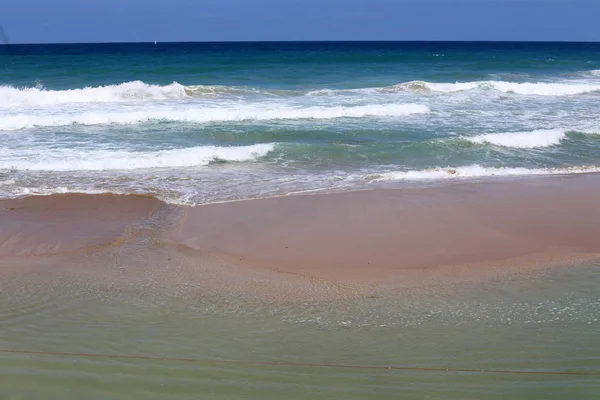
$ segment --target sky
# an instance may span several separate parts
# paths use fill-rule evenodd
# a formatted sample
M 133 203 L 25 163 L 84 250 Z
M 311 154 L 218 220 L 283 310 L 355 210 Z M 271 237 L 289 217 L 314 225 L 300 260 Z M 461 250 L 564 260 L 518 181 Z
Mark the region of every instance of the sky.
M 600 0 L 159 0 L 1 0 L 0 5 L 0 21 L 11 43 L 109 42 L 188 41 L 275 41 L 318 40 L 481 40 L 564 41 L 600 41 Z

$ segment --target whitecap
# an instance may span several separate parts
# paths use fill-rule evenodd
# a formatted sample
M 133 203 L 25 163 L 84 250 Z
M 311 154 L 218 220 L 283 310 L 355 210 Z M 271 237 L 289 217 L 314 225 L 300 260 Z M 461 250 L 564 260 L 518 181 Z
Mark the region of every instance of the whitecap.
M 155 168 L 204 166 L 216 161 L 243 162 L 257 161 L 275 149 L 275 143 L 267 143 L 244 146 L 230 146 L 226 147 L 212 146 L 205 146 L 144 152 L 135 152 L 119 150 L 94 150 L 56 149 L 49 153 L 39 153 L 32 150 L 29 155 L 21 153 L 17 158 L 6 150 L 7 155 L 0 153 L 0 169 L 40 171 L 85 171 L 128 170 Z
M 27 106 L 43 106 L 74 103 L 101 103 L 120 102 L 138 100 L 157 100 L 183 98 L 187 96 L 185 87 L 176 82 L 165 86 L 147 84 L 141 81 L 134 81 L 113 85 L 63 90 L 47 90 L 40 86 L 24 88 L 18 88 L 10 86 L 0 86 L 0 107 Z
M 577 82 L 548 83 L 546 82 L 525 82 L 521 83 L 502 81 L 479 81 L 447 83 L 437 83 L 421 81 L 412 81 L 388 87 L 373 89 L 380 92 L 417 91 L 426 91 L 444 93 L 453 93 L 474 90 L 492 90 L 504 93 L 511 93 L 523 95 L 548 96 L 566 96 L 583 94 L 596 92 L 600 91 L 600 84 L 593 83 Z
M 536 148 L 547 147 L 559 144 L 566 136 L 566 130 L 560 129 L 551 129 L 549 130 L 537 130 L 526 132 L 517 132 L 497 133 L 480 135 L 472 137 L 462 137 L 468 141 L 480 144 L 490 144 L 503 147 L 522 148 Z
M 357 118 L 368 117 L 394 117 L 428 113 L 429 107 L 419 104 L 405 103 L 403 104 L 390 104 L 355 106 L 331 106 L 293 107 L 274 104 L 234 105 L 219 107 L 205 107 L 168 109 L 160 108 L 139 109 L 126 112 L 88 112 L 75 114 L 71 113 L 46 115 L 32 114 L 21 114 L 6 116 L 0 120 L 0 130 L 7 131 L 38 127 L 51 127 L 75 125 L 92 125 L 115 124 L 128 125 L 149 122 L 179 122 L 202 123 L 242 121 L 266 121 L 273 120 Z

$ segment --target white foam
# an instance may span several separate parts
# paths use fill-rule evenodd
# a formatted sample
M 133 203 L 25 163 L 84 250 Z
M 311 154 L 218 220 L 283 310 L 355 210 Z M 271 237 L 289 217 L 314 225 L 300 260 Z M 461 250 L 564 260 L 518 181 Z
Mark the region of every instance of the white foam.
M 473 137 L 463 137 L 463 139 L 470 141 L 474 143 L 485 144 L 485 143 L 499 146 L 517 148 L 536 148 L 547 147 L 559 144 L 561 140 L 565 138 L 566 134 L 566 131 L 561 129 L 553 129 L 551 130 L 538 130 L 527 132 L 514 132 L 490 134 L 486 134 Z
M 140 81 L 133 81 L 116 85 L 112 85 L 65 90 L 47 90 L 41 87 L 17 88 L 10 86 L 0 86 L 0 107 L 25 106 L 42 106 L 72 103 L 95 103 L 118 102 L 137 100 L 154 100 L 184 98 L 190 89 L 176 82 L 163 86 L 147 84 Z
M 476 82 L 452 83 L 433 83 L 422 81 L 413 81 L 404 83 L 387 88 L 382 88 L 385 90 L 406 90 L 406 89 L 418 91 L 433 91 L 438 92 L 451 93 L 470 90 L 477 88 L 480 85 Z
M 116 150 L 75 150 L 69 149 L 55 150 L 50 154 L 21 154 L 19 158 L 11 158 L 11 154 L 0 154 L 0 169 L 40 171 L 90 171 L 113 170 L 127 170 L 153 168 L 203 166 L 215 161 L 220 160 L 235 162 L 254 161 L 274 150 L 274 143 L 243 146 L 220 147 L 214 146 L 202 146 L 180 149 L 163 150 L 152 152 L 132 152 Z
M 380 88 L 379 91 L 400 91 L 404 90 L 427 91 L 446 93 L 452 93 L 472 90 L 476 89 L 485 90 L 494 90 L 506 93 L 512 93 L 526 95 L 549 96 L 562 96 L 575 95 L 595 92 L 600 91 L 600 84 L 592 83 L 573 82 L 565 83 L 527 82 L 523 83 L 500 81 L 481 81 L 467 82 L 445 83 L 435 83 L 420 81 L 413 81 L 386 88 Z
M 600 91 L 600 84 L 574 83 L 524 83 L 502 82 L 489 82 L 494 89 L 507 93 L 512 93 L 528 95 L 551 96 L 564 96 L 590 93 Z
M 331 96 L 341 91 L 338 91 L 330 89 L 319 89 L 321 90 L 316 90 L 310 91 L 306 93 L 306 96 Z
M 149 109 L 125 112 L 90 112 L 78 114 L 53 114 L 49 115 L 29 114 L 21 114 L 2 117 L 0 121 L 0 130 L 15 130 L 38 127 L 50 127 L 74 125 L 132 124 L 156 121 L 203 123 L 254 120 L 261 121 L 268 120 L 356 118 L 373 116 L 384 117 L 404 116 L 412 114 L 421 114 L 430 112 L 428 107 L 418 104 L 391 104 L 356 106 L 348 107 L 344 106 L 296 108 L 274 104 L 258 104 L 256 105 L 232 105 L 225 107 L 203 107 L 183 109 Z
M 245 92 L 254 92 L 258 90 L 214 85 L 201 85 L 185 86 L 175 82 L 168 85 L 157 85 L 147 84 L 141 81 L 134 81 L 121 84 L 63 90 L 47 90 L 42 87 L 36 87 L 18 88 L 10 86 L 0 86 L 0 107 L 31 106 L 44 106 L 74 103 L 105 103 L 135 101 L 179 99 L 198 96 Z
M 497 168 L 493 167 L 485 167 L 475 164 L 468 166 L 464 166 L 453 168 L 435 168 L 422 170 L 404 171 L 395 171 L 378 174 L 374 180 L 377 181 L 426 181 L 443 180 L 467 178 L 475 178 L 499 176 L 509 176 L 548 175 L 561 175 L 600 172 L 600 166 L 587 166 L 560 168 L 543 168 L 537 169 L 519 168 L 501 167 Z
M 307 96 L 330 96 L 344 94 L 389 94 L 400 93 L 408 91 L 421 92 L 454 93 L 476 90 L 489 91 L 496 91 L 504 93 L 511 93 L 525 95 L 548 96 L 563 96 L 576 95 L 596 92 L 600 92 L 600 84 L 595 82 L 575 81 L 566 81 L 558 83 L 540 82 L 524 82 L 522 83 L 498 80 L 489 80 L 485 81 L 458 82 L 450 83 L 443 83 L 420 81 L 413 81 L 397 84 L 392 86 L 354 89 L 342 89 L 338 90 L 326 89 L 316 90 L 306 93 Z
M 104 194 L 127 195 L 137 194 L 140 195 L 152 195 L 168 204 L 192 206 L 197 205 L 196 203 L 184 198 L 174 197 L 161 193 L 150 193 L 146 191 L 128 191 L 109 189 L 89 189 L 61 186 L 54 187 L 50 186 L 43 186 L 41 187 L 19 187 L 14 189 L 8 196 L 13 198 L 15 197 L 34 196 L 48 196 L 58 194 L 86 194 L 93 195 Z

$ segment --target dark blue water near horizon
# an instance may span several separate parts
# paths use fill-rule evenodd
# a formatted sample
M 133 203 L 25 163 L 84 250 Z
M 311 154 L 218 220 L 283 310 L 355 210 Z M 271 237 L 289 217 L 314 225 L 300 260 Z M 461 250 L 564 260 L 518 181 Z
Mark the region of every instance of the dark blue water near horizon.
M 584 59 L 595 69 L 600 68 L 600 43 L 588 42 L 187 42 L 181 43 L 162 43 L 17 44 L 0 46 L 0 65 L 3 69 L 0 84 L 25 85 L 32 82 L 31 67 L 42 57 L 46 58 L 44 68 L 48 70 L 59 70 L 72 78 L 83 77 L 81 72 L 87 72 L 87 82 L 97 84 L 118 84 L 126 77 L 131 80 L 147 78 L 158 84 L 166 84 L 175 81 L 184 84 L 200 84 L 193 79 L 212 80 L 206 84 L 228 84 L 252 82 L 252 78 L 244 75 L 253 69 L 265 73 L 281 68 L 292 67 L 297 71 L 319 64 L 323 67 L 322 73 L 312 77 L 313 85 L 331 83 L 336 87 L 355 87 L 360 83 L 335 82 L 336 68 L 343 64 L 343 70 L 356 65 L 372 69 L 374 77 L 383 75 L 394 76 L 395 82 L 424 78 L 440 83 L 453 78 L 475 79 L 503 70 L 557 73 L 570 71 Z M 81 80 L 62 81 L 57 75 L 56 80 L 45 79 L 45 87 L 56 89 L 74 88 Z M 439 57 L 444 57 L 428 70 L 414 71 L 415 67 Z M 107 75 L 107 69 L 120 68 L 123 75 Z M 355 71 L 355 76 L 367 74 L 368 70 Z M 293 78 L 279 86 L 294 85 Z M 382 68 L 390 69 L 386 75 Z M 298 85 L 307 83 L 300 79 Z

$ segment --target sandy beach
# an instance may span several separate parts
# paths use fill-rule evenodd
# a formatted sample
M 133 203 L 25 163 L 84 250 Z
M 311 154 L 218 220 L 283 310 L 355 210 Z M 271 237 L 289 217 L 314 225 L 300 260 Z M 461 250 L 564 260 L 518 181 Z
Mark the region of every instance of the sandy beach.
M 37 256 L 68 253 L 84 249 L 88 249 L 109 244 L 121 237 L 140 219 L 147 218 L 159 209 L 161 202 L 151 197 L 104 194 L 100 195 L 68 194 L 67 195 L 33 196 L 15 200 L 0 200 L 0 257 L 21 256 Z
M 187 281 L 201 280 L 208 285 L 212 275 L 224 287 L 234 288 L 244 276 L 252 276 L 253 287 L 260 288 L 260 281 L 278 282 L 290 290 L 303 290 L 303 282 L 321 282 L 324 286 L 349 284 L 354 288 L 388 288 L 484 279 L 502 274 L 523 272 L 531 268 L 595 257 L 600 251 L 600 217 L 596 210 L 600 194 L 600 176 L 591 175 L 545 179 L 462 183 L 449 186 L 376 190 L 342 193 L 289 196 L 187 207 L 168 205 L 150 197 L 103 194 L 97 195 L 72 194 L 32 197 L 0 201 L 0 265 L 15 275 L 33 265 L 39 271 L 46 263 L 73 271 L 87 268 L 81 257 L 94 258 L 96 265 L 102 264 L 105 247 L 114 247 L 110 257 L 124 267 L 123 280 L 129 262 L 132 266 L 129 281 L 145 282 L 145 264 L 149 275 L 168 259 L 171 269 L 160 272 L 162 281 L 168 282 L 170 272 Z M 200 274 L 201 266 L 210 265 L 215 275 Z M 102 267 L 96 267 L 97 276 L 102 273 Z

